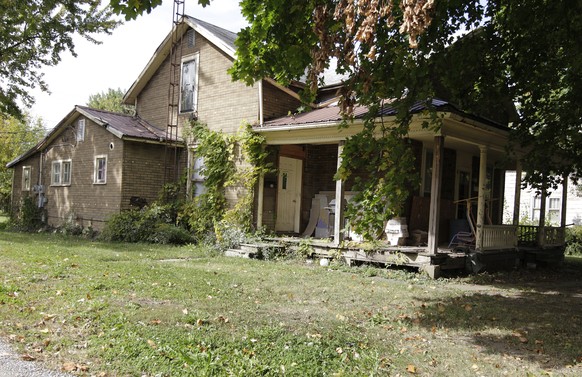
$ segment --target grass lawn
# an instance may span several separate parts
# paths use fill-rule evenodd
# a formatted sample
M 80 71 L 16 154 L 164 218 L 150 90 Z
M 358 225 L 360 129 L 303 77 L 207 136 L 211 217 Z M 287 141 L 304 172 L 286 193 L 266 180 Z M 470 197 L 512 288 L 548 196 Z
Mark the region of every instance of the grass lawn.
M 80 375 L 105 376 L 261 376 L 268 375 L 315 376 L 503 376 L 582 375 L 582 264 L 579 259 L 570 259 L 561 270 L 523 271 L 433 281 L 416 273 L 395 269 L 325 267 L 296 260 L 272 262 L 213 256 L 202 248 L 97 243 L 63 236 L 0 232 L 0 335 L 18 347 L 25 358 L 43 361 L 50 367 Z

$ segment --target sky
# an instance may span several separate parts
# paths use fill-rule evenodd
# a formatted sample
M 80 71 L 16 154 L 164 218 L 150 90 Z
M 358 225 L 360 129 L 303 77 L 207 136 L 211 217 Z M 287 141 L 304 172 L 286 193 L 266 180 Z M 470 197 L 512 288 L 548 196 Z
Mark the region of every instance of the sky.
M 78 36 L 75 40 L 76 59 L 70 52 L 61 55 L 62 61 L 56 66 L 43 68 L 44 77 L 51 94 L 36 90 L 31 91 L 37 102 L 28 110 L 31 116 L 41 118 L 47 130 L 53 128 L 77 105 L 86 105 L 90 95 L 106 92 L 109 88 L 127 90 L 133 83 L 144 68 L 156 49 L 171 29 L 173 17 L 173 0 L 164 0 L 162 5 L 152 10 L 151 14 L 145 14 L 132 21 L 128 21 L 113 31 L 112 35 L 96 35 L 97 39 L 104 42 L 100 45 L 95 45 Z M 240 13 L 238 0 L 214 0 L 205 8 L 199 6 L 197 0 L 185 0 L 185 14 L 206 21 L 231 31 L 237 32 L 247 24 Z

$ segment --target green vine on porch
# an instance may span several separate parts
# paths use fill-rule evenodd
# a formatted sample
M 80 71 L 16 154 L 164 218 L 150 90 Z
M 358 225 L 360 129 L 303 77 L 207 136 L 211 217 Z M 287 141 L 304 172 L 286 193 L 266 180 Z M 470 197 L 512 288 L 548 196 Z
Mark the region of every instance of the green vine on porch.
M 394 127 L 392 122 L 388 123 L 381 120 L 370 118 L 365 121 L 363 131 L 347 139 L 342 154 L 342 162 L 336 175 L 336 179 L 346 180 L 354 174 L 352 191 L 358 192 L 347 206 L 346 216 L 350 221 L 353 230 L 367 241 L 376 239 L 382 234 L 386 221 L 402 214 L 405 201 L 408 197 L 411 188 L 418 187 L 419 178 L 415 168 L 415 159 L 409 139 L 407 139 L 408 127 Z M 370 114 L 376 114 L 377 108 L 370 108 Z M 353 172 L 360 172 L 357 177 Z M 409 119 L 402 122 L 408 123 Z

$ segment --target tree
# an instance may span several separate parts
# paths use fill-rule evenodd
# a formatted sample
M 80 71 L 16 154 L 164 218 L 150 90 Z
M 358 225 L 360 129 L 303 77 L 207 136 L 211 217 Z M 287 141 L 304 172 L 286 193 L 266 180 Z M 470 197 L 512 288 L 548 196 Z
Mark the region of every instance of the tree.
M 10 199 L 12 187 L 12 170 L 5 167 L 8 163 L 31 148 L 43 137 L 45 130 L 41 119 L 31 119 L 26 113 L 21 120 L 12 116 L 0 115 L 0 211 L 9 211 Z
M 146 12 L 149 14 L 154 8 L 162 4 L 162 0 L 110 0 L 110 5 L 114 11 L 118 14 L 123 14 L 127 20 L 134 19 Z M 207 6 L 210 2 L 210 0 L 198 0 L 198 3 L 203 6 Z
M 116 89 L 109 88 L 107 92 L 103 92 L 95 94 L 90 95 L 87 106 L 98 109 L 130 115 L 134 115 L 134 106 L 128 105 L 123 104 L 123 100 L 124 92 L 120 88 Z
M 22 1 L 0 0 L 0 17 L 2 24 L 0 31 L 0 113 L 20 117 L 24 116 L 19 101 L 28 108 L 34 101 L 28 90 L 38 87 L 45 91 L 49 91 L 40 70 L 44 66 L 52 66 L 58 64 L 61 59 L 60 54 L 68 50 L 76 57 L 73 35 L 77 34 L 94 43 L 101 43 L 92 36 L 99 33 L 110 33 L 120 23 L 113 19 L 113 14 L 110 8 L 100 8 L 100 0 L 32 0 Z

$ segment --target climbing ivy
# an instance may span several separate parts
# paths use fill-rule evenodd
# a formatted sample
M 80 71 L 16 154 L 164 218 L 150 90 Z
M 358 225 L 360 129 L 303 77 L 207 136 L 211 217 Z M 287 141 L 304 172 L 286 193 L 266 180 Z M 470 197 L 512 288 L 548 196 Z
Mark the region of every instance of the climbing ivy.
M 250 125 L 245 125 L 240 132 L 233 134 L 225 134 L 221 132 L 210 130 L 205 124 L 194 122 L 188 135 L 196 141 L 195 155 L 204 159 L 204 165 L 200 172 L 205 178 L 204 184 L 206 189 L 204 193 L 195 197 L 184 206 L 180 217 L 181 221 L 185 221 L 198 239 L 205 239 L 208 235 L 213 234 L 219 243 L 224 239 L 233 238 L 225 232 L 248 232 L 252 230 L 254 188 L 259 176 L 263 173 L 269 171 L 270 167 L 266 162 L 267 154 L 264 150 L 264 138 L 253 131 Z M 228 208 L 226 193 L 227 188 L 236 192 L 237 200 L 233 208 Z
M 335 179 L 347 180 L 356 172 L 360 173 L 353 178 L 354 184 L 352 189 L 356 194 L 347 206 L 346 215 L 352 225 L 353 230 L 368 240 L 375 240 L 382 234 L 386 221 L 394 217 L 400 216 L 405 202 L 409 194 L 409 189 L 418 183 L 418 174 L 415 170 L 414 163 L 415 159 L 410 143 L 401 127 L 396 127 L 391 123 L 371 118 L 366 120 L 363 131 L 347 139 L 342 154 L 342 162 Z M 372 108 L 371 113 L 375 113 L 376 109 Z

